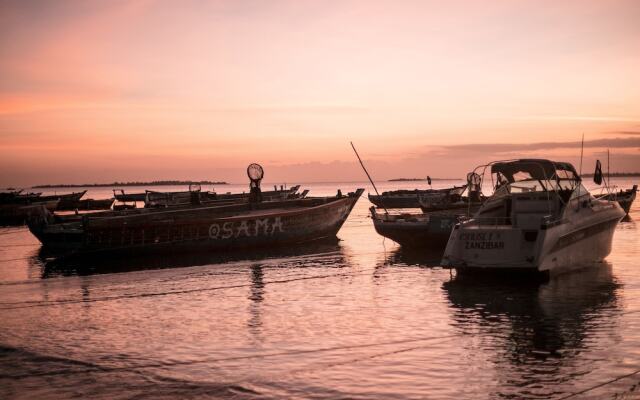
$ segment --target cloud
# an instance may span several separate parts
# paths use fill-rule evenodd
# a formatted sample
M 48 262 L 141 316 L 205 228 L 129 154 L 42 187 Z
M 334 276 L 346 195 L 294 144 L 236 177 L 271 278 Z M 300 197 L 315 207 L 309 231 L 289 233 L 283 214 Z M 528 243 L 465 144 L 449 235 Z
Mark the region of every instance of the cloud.
M 640 136 L 640 131 L 614 131 L 612 132 L 608 132 L 608 134 L 621 135 L 636 136 Z
M 442 155 L 446 155 L 477 154 L 481 153 L 490 154 L 499 154 L 519 152 L 525 152 L 562 149 L 578 149 L 582 146 L 580 141 L 568 141 L 566 142 L 548 142 L 526 143 L 484 143 L 453 145 L 438 146 L 436 149 L 431 146 L 426 146 L 431 149 L 427 154 Z M 640 138 L 613 138 L 611 139 L 604 139 L 588 140 L 584 142 L 584 148 L 609 148 L 628 149 L 640 147 Z

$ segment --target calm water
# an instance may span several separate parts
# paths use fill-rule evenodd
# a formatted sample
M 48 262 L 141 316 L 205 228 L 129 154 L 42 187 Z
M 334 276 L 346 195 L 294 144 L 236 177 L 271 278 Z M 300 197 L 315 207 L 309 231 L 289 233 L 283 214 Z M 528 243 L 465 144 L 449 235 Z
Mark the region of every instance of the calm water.
M 363 197 L 339 234 L 340 243 L 248 254 L 200 255 L 119 260 L 100 259 L 72 265 L 50 261 L 40 254 L 40 243 L 24 228 L 0 228 L 0 398 L 248 398 L 421 398 L 444 399 L 477 398 L 640 398 L 640 237 L 636 220 L 640 220 L 640 200 L 634 204 L 630 220 L 617 226 L 612 254 L 601 266 L 554 278 L 546 283 L 534 284 L 489 280 L 464 280 L 437 266 L 441 254 L 408 253 L 376 234 L 368 215 L 369 202 Z M 338 187 L 347 192 L 365 184 L 306 184 L 312 195 L 333 194 Z M 90 190 L 90 197 L 107 197 L 109 190 Z M 416 184 L 381 184 L 385 189 Z M 630 180 L 618 180 L 620 186 L 630 186 Z M 223 190 L 244 190 L 244 185 Z M 438 187 L 452 182 L 437 182 Z

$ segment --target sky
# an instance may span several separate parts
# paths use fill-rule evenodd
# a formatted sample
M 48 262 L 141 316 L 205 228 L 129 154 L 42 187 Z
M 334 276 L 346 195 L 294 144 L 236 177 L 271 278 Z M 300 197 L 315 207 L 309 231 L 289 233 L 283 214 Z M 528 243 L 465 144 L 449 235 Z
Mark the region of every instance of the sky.
M 640 171 L 640 1 L 572 0 L 564 1 L 331 1 L 240 1 L 0 0 L 0 187 L 53 183 L 82 183 L 174 179 L 246 181 L 245 168 L 252 161 L 264 165 L 266 182 L 352 181 L 365 179 L 348 142 L 353 141 L 376 180 L 403 177 L 460 177 L 479 164 L 499 159 L 542 157 L 579 163 L 581 137 L 585 140 L 584 165 L 590 167 L 610 149 L 612 171 Z

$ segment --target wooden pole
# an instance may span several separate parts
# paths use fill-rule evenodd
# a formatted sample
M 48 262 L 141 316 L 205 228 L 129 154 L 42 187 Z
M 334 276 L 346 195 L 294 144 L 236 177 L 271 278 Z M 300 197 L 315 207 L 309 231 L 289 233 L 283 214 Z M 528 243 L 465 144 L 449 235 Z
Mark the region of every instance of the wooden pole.
M 367 170 L 362 161 L 352 141 L 350 143 L 358 159 L 360 164 L 368 178 L 374 189 L 377 195 L 380 196 L 380 195 L 375 184 Z M 388 215 L 388 213 L 387 208 L 383 206 L 383 208 Z

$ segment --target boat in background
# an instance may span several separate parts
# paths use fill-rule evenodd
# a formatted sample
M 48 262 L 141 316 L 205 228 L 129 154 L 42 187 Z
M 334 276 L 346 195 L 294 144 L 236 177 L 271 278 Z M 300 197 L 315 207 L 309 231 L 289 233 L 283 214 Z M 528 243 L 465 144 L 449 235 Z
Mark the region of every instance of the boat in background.
M 374 227 L 377 233 L 394 241 L 404 247 L 435 249 L 439 249 L 443 250 L 447 243 L 452 229 L 461 219 L 467 213 L 462 213 L 461 210 L 447 211 L 437 211 L 425 213 L 393 213 L 379 212 L 372 206 L 370 212 Z
M 104 210 L 109 210 L 112 206 L 115 201 L 114 197 L 109 199 L 83 199 L 72 202 L 60 203 L 55 211 L 72 211 L 76 210 L 81 211 Z
M 628 216 L 632 205 L 636 197 L 638 185 L 634 185 L 631 189 L 622 190 L 614 192 L 608 193 L 602 195 L 596 196 L 597 199 L 604 200 L 617 201 Z
M 468 182 L 466 186 L 450 188 L 427 194 L 419 197 L 422 213 L 400 213 L 378 212 L 374 206 L 370 208 L 371 217 L 378 234 L 391 239 L 402 246 L 424 249 L 439 249 L 444 250 L 453 227 L 464 218 L 471 216 L 478 210 L 484 198 L 481 193 L 479 177 L 470 173 L 467 177 Z M 470 192 L 468 196 L 462 196 L 466 191 Z
M 189 191 L 173 192 L 168 192 L 146 191 L 146 196 L 144 202 L 146 208 L 155 207 L 170 207 L 191 204 L 214 204 L 223 205 L 249 201 L 249 193 L 232 193 L 218 194 L 214 192 L 204 192 L 200 190 L 200 185 L 190 186 Z M 261 192 L 263 201 L 276 201 L 306 197 L 308 190 L 300 194 L 298 192 L 300 184 L 287 189 L 281 188 L 279 191 L 276 187 L 273 191 L 267 191 Z
M 39 196 L 39 199 L 43 201 L 59 200 L 58 209 L 65 210 L 69 210 L 73 209 L 79 200 L 86 194 L 87 190 L 79 192 L 74 192 L 66 194 L 55 194 L 51 195 Z
M 49 200 L 41 201 L 31 200 L 24 202 L 13 203 L 7 202 L 0 202 L 0 226 L 8 226 L 23 225 L 30 218 L 35 215 L 39 214 L 44 210 L 48 212 L 52 212 L 58 207 L 59 200 Z
M 114 197 L 117 201 L 122 202 L 144 202 L 144 201 L 146 197 L 146 193 L 125 193 L 124 189 L 119 189 L 120 193 L 118 193 L 116 189 L 112 189 L 114 194 Z
M 477 174 L 471 173 L 467 176 L 468 185 L 464 186 L 450 188 L 436 193 L 432 193 L 419 196 L 419 202 L 421 210 L 425 213 L 436 211 L 466 209 L 468 214 L 471 214 L 478 210 L 485 198 L 482 194 L 480 183 L 481 179 Z M 467 196 L 463 196 L 465 192 L 469 192 Z
M 455 226 L 445 250 L 442 263 L 463 272 L 488 271 L 530 272 L 552 274 L 602 261 L 610 252 L 614 232 L 618 223 L 625 215 L 618 202 L 596 199 L 584 188 L 581 178 L 571 164 L 540 159 L 522 159 L 517 160 L 496 162 L 476 168 L 483 173 L 489 168 L 496 182 L 493 195 L 486 200 L 474 217 Z
M 420 199 L 422 197 L 435 196 L 459 191 L 461 193 L 465 190 L 466 186 L 455 186 L 451 188 L 439 189 L 430 189 L 422 190 L 418 189 L 410 190 L 399 190 L 383 192 L 381 195 L 368 195 L 369 201 L 379 208 L 421 208 Z

